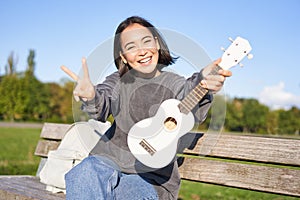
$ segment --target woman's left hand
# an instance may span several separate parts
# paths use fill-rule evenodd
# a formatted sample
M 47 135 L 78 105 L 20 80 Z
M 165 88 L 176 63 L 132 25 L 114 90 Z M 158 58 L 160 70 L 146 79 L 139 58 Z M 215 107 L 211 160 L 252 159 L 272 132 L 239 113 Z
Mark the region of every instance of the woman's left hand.
M 228 70 L 219 70 L 217 75 L 213 75 L 209 73 L 221 62 L 221 58 L 220 58 L 215 61 L 207 66 L 201 71 L 203 79 L 200 83 L 202 87 L 207 89 L 214 93 L 216 93 L 221 90 L 226 79 L 226 77 L 230 77 L 232 74 L 232 72 Z

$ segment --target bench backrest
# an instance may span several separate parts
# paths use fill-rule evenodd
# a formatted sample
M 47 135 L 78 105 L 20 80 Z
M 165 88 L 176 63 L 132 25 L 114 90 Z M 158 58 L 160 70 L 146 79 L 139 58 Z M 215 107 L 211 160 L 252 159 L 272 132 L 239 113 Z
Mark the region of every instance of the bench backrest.
M 180 171 L 182 179 L 233 187 L 266 192 L 288 195 L 300 197 L 300 139 L 290 139 L 252 136 L 248 135 L 231 135 L 221 134 L 216 137 L 217 141 L 204 156 L 198 154 L 203 151 L 203 146 L 207 141 L 207 134 L 188 133 L 194 140 L 194 146 L 190 149 L 185 149 L 178 161 L 180 165 Z M 64 136 L 70 125 L 64 124 L 45 123 L 41 133 L 41 138 L 36 148 L 35 155 L 43 157 L 41 162 L 45 162 L 49 150 L 55 150 Z

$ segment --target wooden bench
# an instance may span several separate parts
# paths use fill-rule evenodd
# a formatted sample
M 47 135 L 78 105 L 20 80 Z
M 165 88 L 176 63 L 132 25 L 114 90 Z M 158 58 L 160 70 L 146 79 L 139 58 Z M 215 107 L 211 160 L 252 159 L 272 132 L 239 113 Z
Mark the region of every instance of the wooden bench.
M 180 171 L 182 179 L 244 189 L 280 194 L 290 196 L 300 197 L 300 140 L 296 139 L 289 139 L 239 135 L 229 135 L 223 134 L 217 135 L 218 142 L 214 146 L 209 154 L 204 156 L 199 156 L 200 148 L 202 143 L 207 141 L 202 134 L 197 134 L 193 149 L 185 149 L 183 154 L 178 161 L 181 164 Z M 55 150 L 58 146 L 66 130 L 71 126 L 66 124 L 61 124 L 45 123 L 41 133 L 41 138 L 36 148 L 35 155 L 42 157 L 38 171 L 36 176 L 0 176 L 0 199 L 20 199 L 18 200 L 37 199 L 49 200 L 54 199 L 65 199 L 65 194 L 53 194 L 45 190 L 46 186 L 39 182 L 38 174 L 40 170 L 47 158 L 47 154 L 49 150 Z

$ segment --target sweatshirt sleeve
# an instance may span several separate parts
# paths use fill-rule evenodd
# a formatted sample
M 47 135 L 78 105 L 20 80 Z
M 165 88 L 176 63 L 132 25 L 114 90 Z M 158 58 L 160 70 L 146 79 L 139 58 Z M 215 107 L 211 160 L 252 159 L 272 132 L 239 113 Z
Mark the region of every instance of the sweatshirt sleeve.
M 111 113 L 111 104 L 110 104 L 113 92 L 114 89 L 120 79 L 119 73 L 118 72 L 114 72 L 114 73 L 106 77 L 106 78 L 103 83 L 99 84 L 95 86 L 95 95 L 94 99 L 87 101 L 86 102 L 82 101 L 82 105 L 81 107 L 82 111 L 86 112 L 92 118 L 100 121 L 105 122 Z

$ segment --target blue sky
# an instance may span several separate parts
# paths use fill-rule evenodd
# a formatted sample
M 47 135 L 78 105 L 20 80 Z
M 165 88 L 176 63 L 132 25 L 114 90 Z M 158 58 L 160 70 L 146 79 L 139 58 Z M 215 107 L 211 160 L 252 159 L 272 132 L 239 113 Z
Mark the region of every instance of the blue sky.
M 300 0 L 275 0 L 271 1 L 251 0 L 234 0 L 220 1 L 216 0 L 206 1 L 202 0 L 178 1 L 161 1 L 157 0 L 147 1 L 103 1 L 89 0 L 85 1 L 61 0 L 44 1 L 34 0 L 19 1 L 15 0 L 0 1 L 0 25 L 1 29 L 0 42 L 0 75 L 4 74 L 8 56 L 13 51 L 18 58 L 17 71 L 23 71 L 26 67 L 26 59 L 29 53 L 29 49 L 34 49 L 36 53 L 36 67 L 35 74 L 42 82 L 58 82 L 63 78 L 68 77 L 58 68 L 63 64 L 77 72 L 81 69 L 81 56 L 87 56 L 100 44 L 112 37 L 118 24 L 127 17 L 134 15 L 138 15 L 147 19 L 159 28 L 173 30 L 185 35 L 205 49 L 207 53 L 214 60 L 222 55 L 221 46 L 227 47 L 229 44 L 228 37 L 242 36 L 249 40 L 253 48 L 254 57 L 251 61 L 245 60 L 243 68 L 236 67 L 232 69 L 233 75 L 225 83 L 225 93 L 231 97 L 253 97 L 274 108 L 282 107 L 287 108 L 292 105 L 300 106 L 300 67 L 297 61 L 300 51 Z

